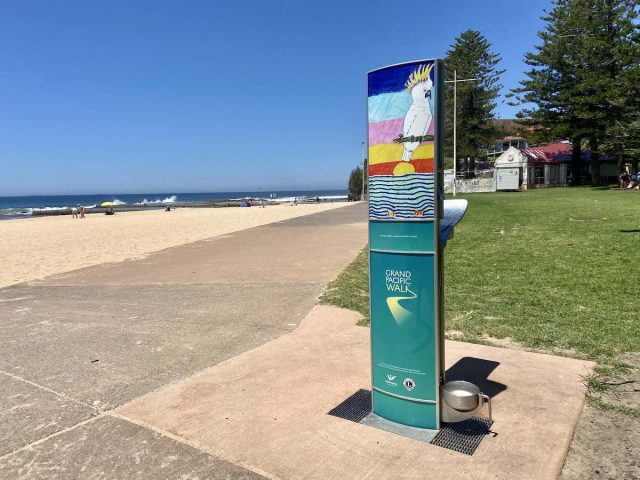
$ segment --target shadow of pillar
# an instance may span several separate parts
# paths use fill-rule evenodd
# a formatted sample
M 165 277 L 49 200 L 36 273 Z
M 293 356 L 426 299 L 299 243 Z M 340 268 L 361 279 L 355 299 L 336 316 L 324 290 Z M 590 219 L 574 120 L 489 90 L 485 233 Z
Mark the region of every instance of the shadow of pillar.
M 500 364 L 499 362 L 471 357 L 463 357 L 446 370 L 445 377 L 447 382 L 457 380 L 464 380 L 473 383 L 478 386 L 483 393 L 491 397 L 495 396 L 507 389 L 507 386 L 501 383 L 490 380 L 489 376 Z

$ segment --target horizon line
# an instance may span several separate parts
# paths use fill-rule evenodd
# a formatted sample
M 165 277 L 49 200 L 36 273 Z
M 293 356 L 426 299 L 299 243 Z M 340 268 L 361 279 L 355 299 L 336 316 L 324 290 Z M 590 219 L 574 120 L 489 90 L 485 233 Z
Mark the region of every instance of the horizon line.
M 325 191 L 332 191 L 341 190 L 348 191 L 348 187 L 342 187 L 338 188 L 311 188 L 289 189 L 275 188 L 271 189 L 243 190 L 208 191 L 160 191 L 138 192 L 104 192 L 82 193 L 54 193 L 32 194 L 0 195 L 0 198 L 21 197 L 34 197 L 57 196 L 72 196 L 95 195 L 140 195 L 163 194 L 179 195 L 182 194 L 196 194 L 219 193 L 244 193 L 266 192 L 271 193 L 284 192 Z

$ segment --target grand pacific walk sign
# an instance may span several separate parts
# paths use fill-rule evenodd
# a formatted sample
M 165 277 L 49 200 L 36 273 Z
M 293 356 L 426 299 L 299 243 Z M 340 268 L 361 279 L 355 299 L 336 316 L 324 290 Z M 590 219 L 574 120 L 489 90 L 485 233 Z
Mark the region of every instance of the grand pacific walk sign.
M 373 413 L 388 420 L 409 426 L 433 429 L 440 429 L 440 383 L 442 375 L 442 270 L 440 236 L 440 220 L 443 209 L 443 161 L 442 140 L 443 70 L 440 60 L 424 60 L 381 68 L 368 73 L 369 219 L 370 276 Z

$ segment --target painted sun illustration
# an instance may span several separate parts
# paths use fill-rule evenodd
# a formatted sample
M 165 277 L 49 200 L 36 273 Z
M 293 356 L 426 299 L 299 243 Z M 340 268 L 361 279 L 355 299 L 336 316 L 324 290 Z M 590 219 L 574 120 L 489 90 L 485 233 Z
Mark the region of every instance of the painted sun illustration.
M 410 163 L 404 162 L 400 162 L 402 163 L 399 163 L 395 166 L 393 171 L 393 175 L 403 175 L 415 173 L 415 166 Z

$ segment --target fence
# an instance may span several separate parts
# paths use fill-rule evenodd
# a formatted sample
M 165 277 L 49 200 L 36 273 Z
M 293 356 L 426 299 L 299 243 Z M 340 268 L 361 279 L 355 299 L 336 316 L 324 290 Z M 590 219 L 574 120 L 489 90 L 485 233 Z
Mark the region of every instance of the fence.
M 455 180 L 456 188 L 456 193 L 471 193 L 492 192 L 496 191 L 495 179 L 491 173 L 491 177 L 485 175 L 481 178 L 465 179 L 459 179 Z M 453 184 L 454 180 L 452 176 L 445 176 L 445 193 L 453 193 Z

